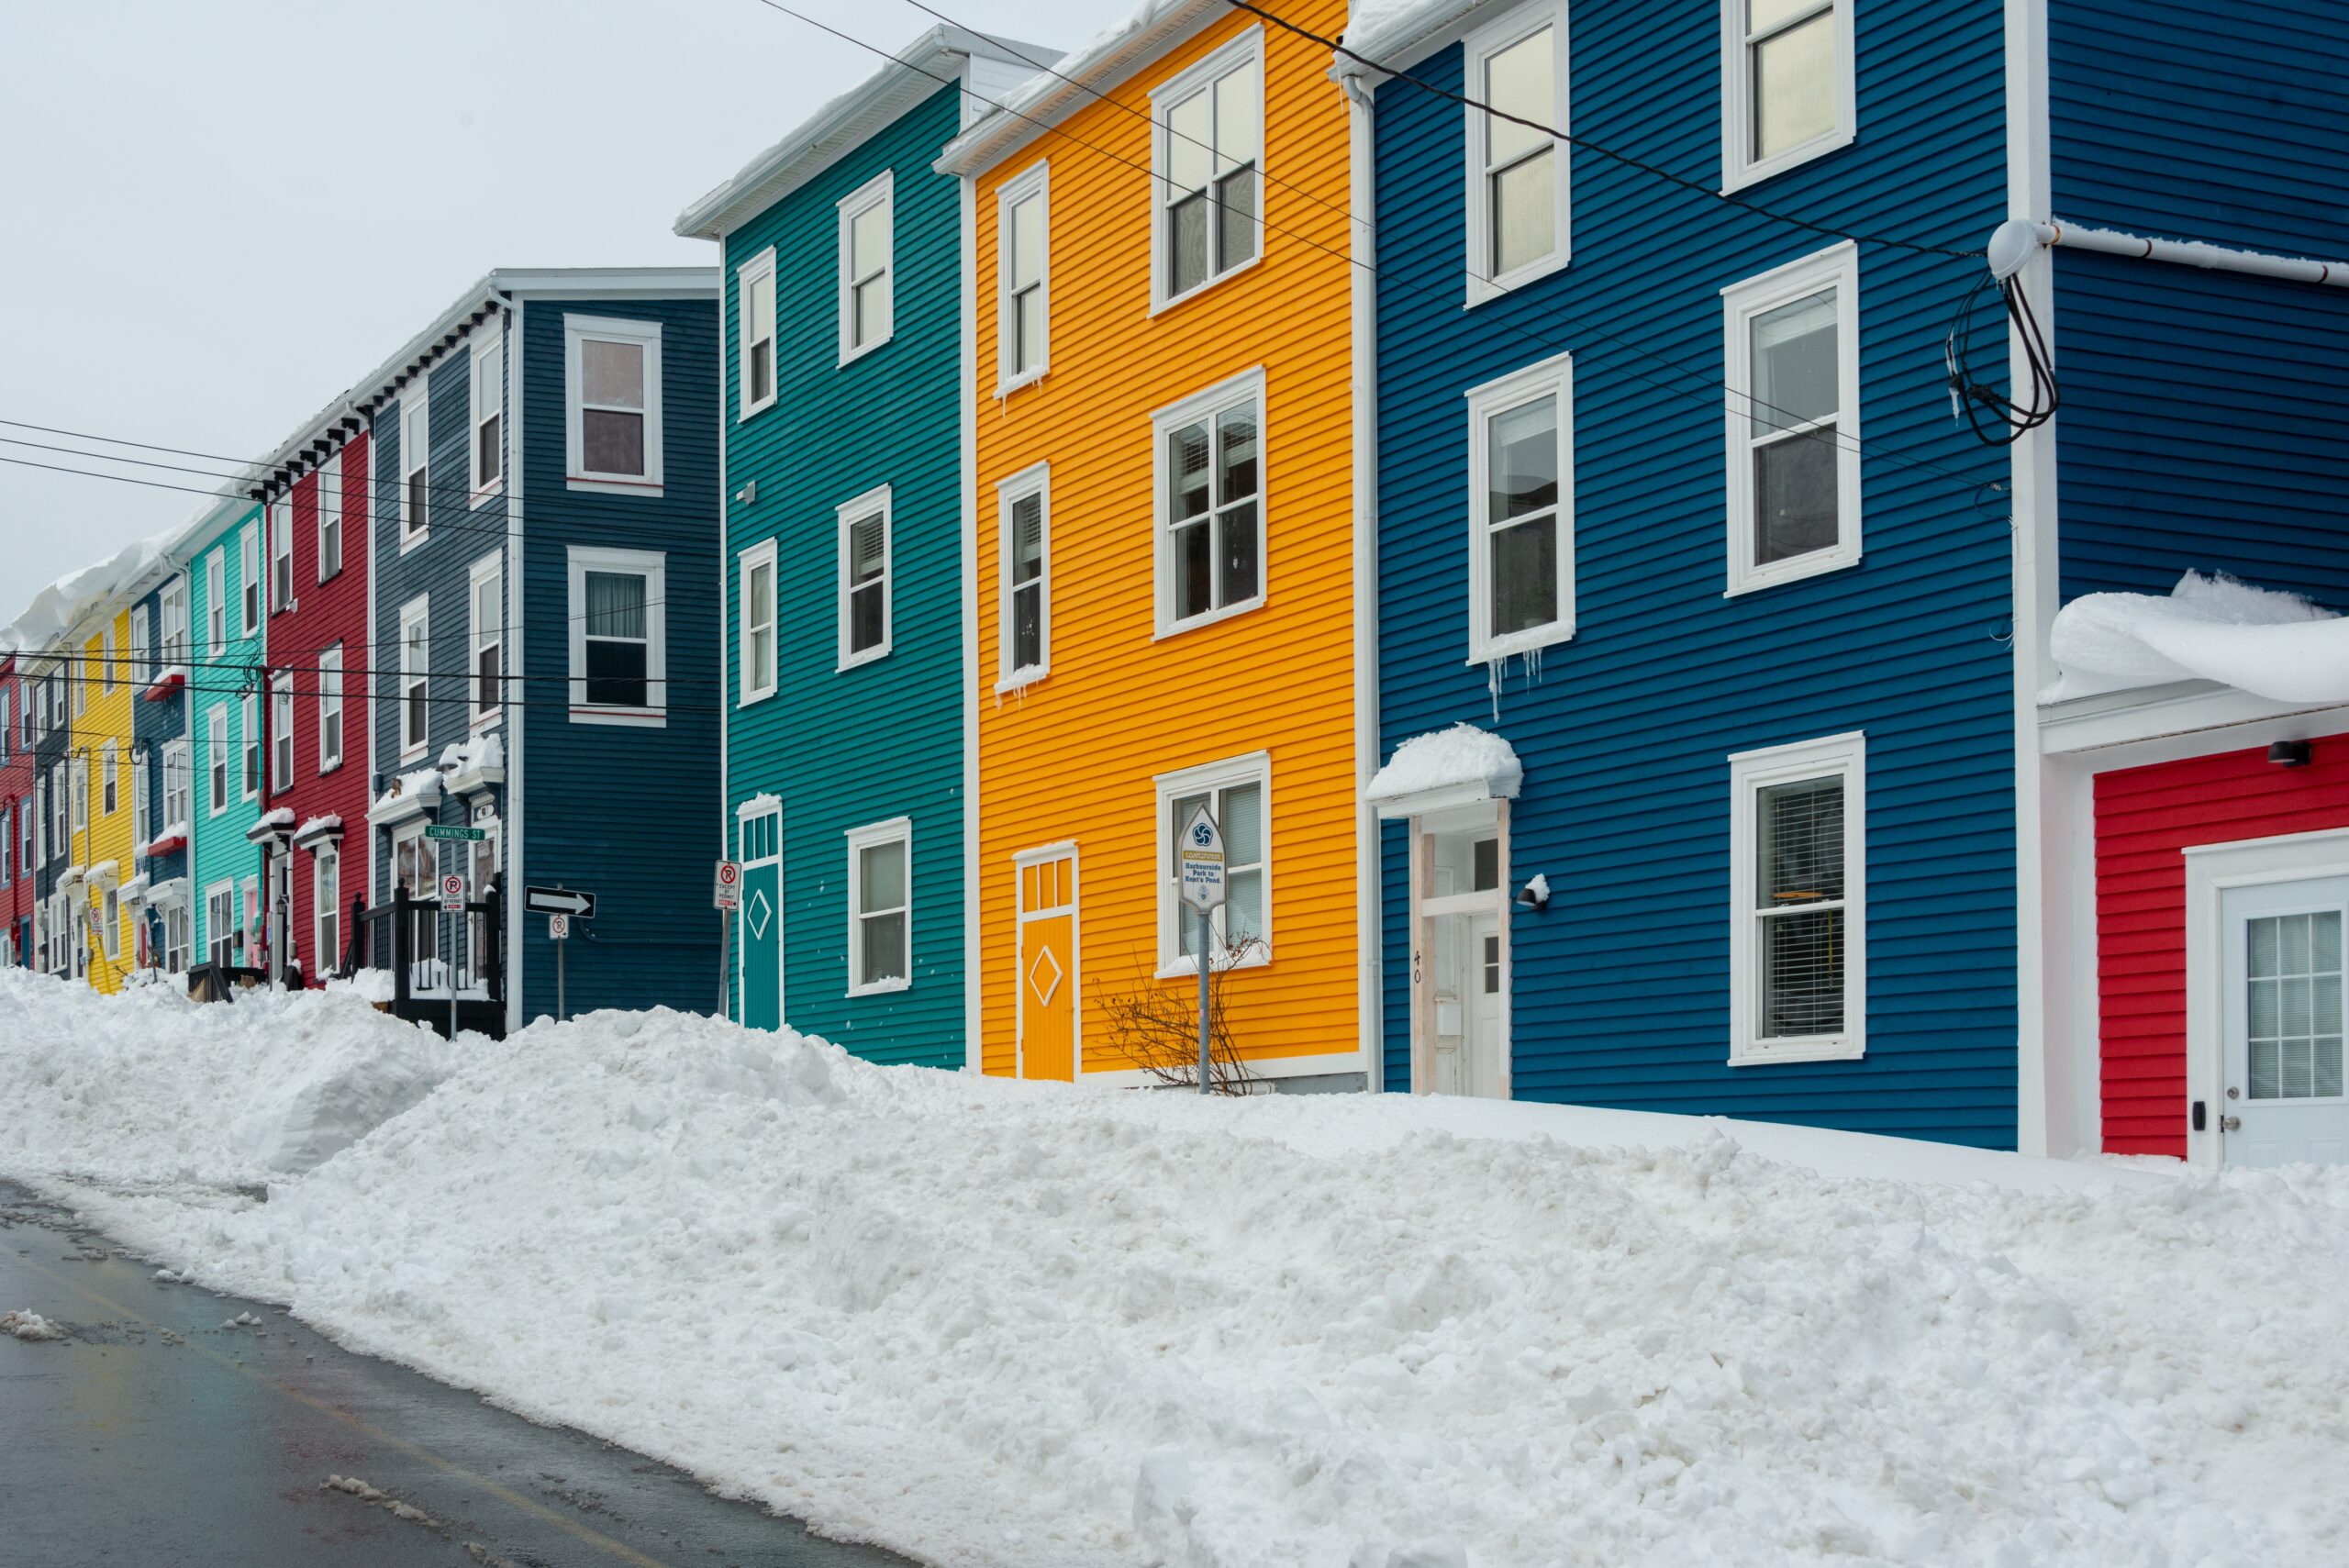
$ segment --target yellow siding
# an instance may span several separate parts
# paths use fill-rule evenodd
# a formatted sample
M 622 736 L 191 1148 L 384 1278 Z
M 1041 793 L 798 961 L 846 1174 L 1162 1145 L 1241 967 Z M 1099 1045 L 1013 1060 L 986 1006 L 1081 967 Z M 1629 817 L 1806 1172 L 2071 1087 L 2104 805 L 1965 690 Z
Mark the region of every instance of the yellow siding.
M 1353 1051 L 1357 1039 L 1353 712 L 1347 120 L 1325 49 L 1266 29 L 1264 259 L 1154 317 L 1151 313 L 1151 88 L 1258 24 L 1237 12 L 1108 91 L 1120 107 L 1095 101 L 977 179 L 979 802 L 982 1041 L 986 1072 L 1013 1071 L 1018 851 L 1070 840 L 1080 851 L 1081 1069 L 1091 1073 L 1131 1065 L 1108 1056 L 1102 997 L 1157 982 L 1156 774 L 1262 751 L 1269 753 L 1270 964 L 1231 975 L 1231 1006 L 1243 1051 L 1257 1059 Z M 1152 411 L 1258 366 L 1264 372 L 1263 606 L 1221 622 L 1155 639 Z M 996 400 L 996 187 L 1042 160 L 1050 161 L 1050 373 L 1041 382 Z M 1051 462 L 1051 674 L 999 699 L 996 483 L 1043 461 Z M 1343 28 L 1343 0 L 1299 0 L 1294 19 L 1324 34 Z
M 75 677 L 84 683 L 85 710 L 72 719 L 72 755 L 85 760 L 87 771 L 86 830 L 73 834 L 73 864 L 84 868 L 115 862 L 117 886 L 135 874 L 132 792 L 132 673 L 128 652 L 130 617 L 127 607 L 110 617 L 112 662 L 106 660 L 106 639 L 95 635 L 84 644 Z M 93 937 L 89 968 L 89 983 L 103 993 L 116 993 L 136 964 L 136 932 L 118 906 L 115 925 L 116 956 L 109 960 L 103 945 Z M 105 779 L 109 743 L 113 746 L 117 781 L 113 812 L 106 809 Z M 92 885 L 87 906 L 103 917 L 106 887 Z M 94 929 L 84 917 L 83 932 Z

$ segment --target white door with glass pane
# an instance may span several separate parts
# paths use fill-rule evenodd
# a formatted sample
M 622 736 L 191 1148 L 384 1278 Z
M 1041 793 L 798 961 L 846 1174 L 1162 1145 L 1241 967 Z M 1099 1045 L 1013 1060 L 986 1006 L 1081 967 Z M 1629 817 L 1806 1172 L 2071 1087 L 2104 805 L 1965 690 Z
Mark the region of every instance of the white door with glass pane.
M 2349 953 L 2349 877 L 2335 876 L 2226 888 L 2221 895 L 2223 1039 L 2226 1091 L 2223 1151 L 2228 1164 L 2265 1166 L 2303 1162 L 2349 1162 L 2349 1098 L 2343 1095 L 2343 984 Z

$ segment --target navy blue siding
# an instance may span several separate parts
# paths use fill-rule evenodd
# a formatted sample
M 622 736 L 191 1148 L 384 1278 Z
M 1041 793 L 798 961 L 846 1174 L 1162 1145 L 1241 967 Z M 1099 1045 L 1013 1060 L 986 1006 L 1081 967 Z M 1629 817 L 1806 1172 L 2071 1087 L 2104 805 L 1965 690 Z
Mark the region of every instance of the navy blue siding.
M 1511 825 L 1512 877 L 1545 873 L 1558 895 L 1547 913 L 1512 912 L 1514 1085 L 1521 1098 L 1760 1118 L 2011 1147 L 2015 1135 L 2015 949 L 2008 524 L 1997 492 L 2006 461 L 1952 425 L 1939 371 L 1940 341 L 1980 262 L 1866 244 L 1859 250 L 1865 560 L 1846 570 L 1726 600 L 1720 289 L 1831 243 L 1579 150 L 1574 156 L 1573 264 L 1503 300 L 1463 311 L 1464 138 L 1458 106 L 1392 83 L 1377 94 L 1381 753 L 1409 736 L 1464 719 L 1507 734 L 1528 770 Z M 1859 1062 L 1729 1068 L 1730 752 L 1852 730 L 1867 734 L 1868 1054 Z M 1996 7 L 1881 0 L 1858 8 L 1858 142 L 1753 188 L 1753 200 L 1822 223 L 1957 249 L 1976 248 L 2004 212 L 2000 20 Z M 1465 389 L 1566 350 L 1573 352 L 1578 635 L 1507 679 L 1498 711 L 1467 651 Z M 1570 6 L 1575 130 L 1710 186 L 1719 177 L 1719 9 L 1619 3 Z M 1403 832 L 1383 833 L 1387 1087 L 1408 1087 L 1408 954 Z M 1414 70 L 1438 87 L 1459 87 L 1463 56 L 1452 47 Z
M 2058 249 L 2055 253 L 2062 592 L 2166 592 L 2185 569 L 2226 570 L 2259 585 L 2293 589 L 2349 609 L 2349 292 Z M 2056 216 L 2093 226 L 2327 259 L 2349 258 L 2349 206 L 2341 197 L 2349 159 L 2349 9 L 2329 0 L 2197 6 L 2168 0 L 2061 0 L 2050 15 L 2051 171 Z
M 163 746 L 185 737 L 188 697 L 184 688 L 161 701 L 147 701 L 144 688 L 161 666 L 154 655 L 162 637 L 161 593 L 170 579 L 149 592 L 133 611 L 134 617 L 143 613 L 148 625 L 148 663 L 135 668 L 131 676 L 133 763 L 143 754 L 144 765 L 133 765 L 132 787 L 144 795 L 149 834 L 160 833 L 168 824 L 163 815 Z M 157 884 L 188 874 L 188 851 L 185 848 L 137 862 L 136 868 Z M 194 785 L 202 765 L 190 748 L 190 833 L 194 831 Z

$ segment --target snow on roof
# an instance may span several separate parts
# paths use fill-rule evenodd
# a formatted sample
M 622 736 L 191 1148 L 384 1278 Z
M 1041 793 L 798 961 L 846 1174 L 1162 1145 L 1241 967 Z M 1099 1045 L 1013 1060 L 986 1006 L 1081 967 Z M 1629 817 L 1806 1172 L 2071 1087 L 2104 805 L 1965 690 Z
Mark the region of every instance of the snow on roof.
M 1128 15 L 1061 58 L 1052 71 L 1034 74 L 1017 88 L 996 98 L 996 107 L 950 142 L 935 166 L 944 172 L 969 173 L 1000 160 L 1077 106 L 1094 101 L 1096 93 L 1160 53 L 1193 28 L 1230 12 L 1228 6 L 1209 0 L 1141 0 Z
M 1516 797 L 1522 782 L 1522 768 L 1511 745 L 1502 737 L 1462 722 L 1447 729 L 1425 733 L 1404 740 L 1365 790 L 1365 800 L 1379 805 L 1406 803 L 1465 804 L 1469 801 Z
M 185 876 L 168 879 L 153 884 L 148 891 L 148 902 L 154 906 L 172 906 L 183 901 L 187 897 L 188 883 Z
M 190 525 L 181 524 L 129 543 L 106 560 L 76 569 L 40 589 L 15 620 L 0 631 L 0 647 L 28 651 L 44 649 L 66 634 L 87 609 L 130 585 L 189 529 Z
M 127 903 L 138 901 L 149 892 L 150 885 L 150 877 L 144 873 L 139 873 L 120 884 L 119 893 L 121 899 Z
M 2053 623 L 2049 648 L 2062 673 L 2040 695 L 2042 705 L 2187 680 L 2211 680 L 2273 701 L 2349 701 L 2349 621 L 2298 595 L 2254 587 L 2221 572 L 2210 576 L 2189 570 L 2167 595 L 2113 593 L 2087 594 L 2062 607 Z
M 504 766 L 501 739 L 495 734 L 471 736 L 463 742 L 453 742 L 445 747 L 440 760 L 440 767 L 444 771 L 461 774 L 499 769 Z
M 342 831 L 341 817 L 337 814 L 326 814 L 313 817 L 304 821 L 294 834 L 294 841 L 306 844 L 312 840 L 340 835 Z
M 1341 39 L 1347 48 L 1369 59 L 1390 64 L 1408 64 L 1411 50 L 1497 0 L 1364 0 L 1355 6 Z M 1341 72 L 1361 69 L 1341 56 L 1337 65 Z
M 438 805 L 441 795 L 441 776 L 437 769 L 428 767 L 395 776 L 383 794 L 371 803 L 369 815 L 371 821 L 382 822 L 425 811 Z
M 84 878 L 89 883 L 102 884 L 117 881 L 119 873 L 118 861 L 109 859 L 91 864 L 84 873 Z
M 261 817 L 257 825 L 263 828 L 292 828 L 295 821 L 294 810 L 289 806 L 279 806 L 265 813 Z

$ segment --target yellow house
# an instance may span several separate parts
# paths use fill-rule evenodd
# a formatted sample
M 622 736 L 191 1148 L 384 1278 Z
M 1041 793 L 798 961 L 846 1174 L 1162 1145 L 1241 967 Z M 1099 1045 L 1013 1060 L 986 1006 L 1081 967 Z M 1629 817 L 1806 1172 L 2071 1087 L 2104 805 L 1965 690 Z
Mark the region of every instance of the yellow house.
M 1118 1018 L 1141 1003 L 1179 1019 L 1196 993 L 1198 931 L 1175 894 L 1175 837 L 1200 805 L 1220 822 L 1230 891 L 1211 934 L 1235 1046 L 1261 1076 L 1359 1084 L 1357 840 L 1348 122 L 1328 50 L 1222 4 L 1154 1 L 1132 23 L 1017 89 L 949 146 L 938 167 L 967 179 L 974 245 L 969 588 L 977 804 L 967 897 L 974 927 L 971 1061 L 994 1074 L 1136 1081 Z M 1345 27 L 1344 0 L 1296 0 L 1293 20 L 1327 36 Z
M 82 617 L 68 646 L 68 740 L 63 760 L 71 863 L 60 880 L 77 969 L 101 993 L 117 993 L 136 965 L 136 934 L 121 898 L 121 886 L 134 873 L 133 674 L 129 645 L 131 617 L 128 605 L 107 601 Z

